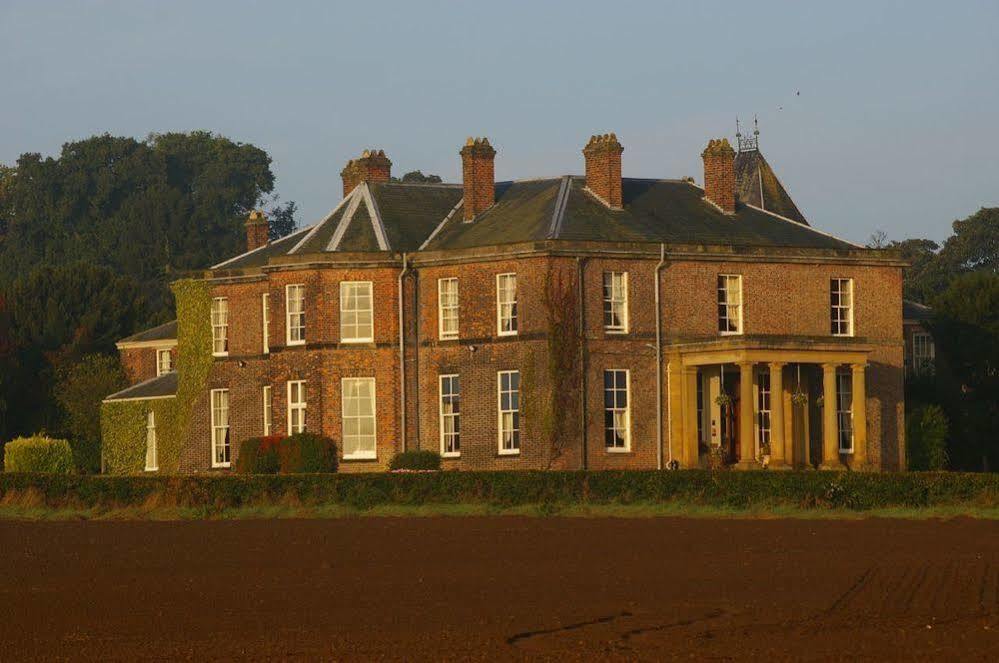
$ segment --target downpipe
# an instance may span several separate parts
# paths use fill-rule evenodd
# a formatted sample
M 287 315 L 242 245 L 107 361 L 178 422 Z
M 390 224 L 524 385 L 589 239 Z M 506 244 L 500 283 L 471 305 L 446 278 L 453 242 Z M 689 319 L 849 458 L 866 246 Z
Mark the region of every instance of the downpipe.
M 663 373 L 662 350 L 662 322 L 661 299 L 661 273 L 666 263 L 665 252 L 665 244 L 660 244 L 660 260 L 655 269 L 655 280 L 654 289 L 656 324 L 656 380 L 657 406 L 656 410 L 657 418 L 657 470 L 663 470 Z M 669 468 L 673 469 L 672 435 L 668 445 Z M 672 411 L 668 411 L 667 420 L 672 430 L 671 421 Z
M 403 452 L 407 451 L 407 415 L 405 338 L 404 315 L 404 279 L 409 270 L 407 259 L 407 254 L 402 252 L 402 269 L 398 277 L 398 310 L 399 344 L 400 376 L 401 450 Z

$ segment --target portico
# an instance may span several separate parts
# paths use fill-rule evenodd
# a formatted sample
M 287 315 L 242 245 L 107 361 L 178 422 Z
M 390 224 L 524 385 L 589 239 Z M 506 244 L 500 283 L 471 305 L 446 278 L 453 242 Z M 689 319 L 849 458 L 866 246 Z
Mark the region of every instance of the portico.
M 851 339 L 800 339 L 742 336 L 673 345 L 668 355 L 669 431 L 673 454 L 685 468 L 724 463 L 740 469 L 780 469 L 815 467 L 833 470 L 868 469 L 866 369 L 871 346 Z

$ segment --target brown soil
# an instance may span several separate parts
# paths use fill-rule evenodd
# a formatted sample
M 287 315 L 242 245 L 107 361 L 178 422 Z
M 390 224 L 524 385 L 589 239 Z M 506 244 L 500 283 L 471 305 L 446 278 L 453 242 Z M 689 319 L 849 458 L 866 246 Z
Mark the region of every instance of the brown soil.
M 618 659 L 904 659 L 999 660 L 999 525 L 993 521 L 606 519 L 470 518 L 370 518 L 296 521 L 0 523 L 0 659 L 48 658 L 119 660 L 152 659 L 508 659 L 513 658 Z

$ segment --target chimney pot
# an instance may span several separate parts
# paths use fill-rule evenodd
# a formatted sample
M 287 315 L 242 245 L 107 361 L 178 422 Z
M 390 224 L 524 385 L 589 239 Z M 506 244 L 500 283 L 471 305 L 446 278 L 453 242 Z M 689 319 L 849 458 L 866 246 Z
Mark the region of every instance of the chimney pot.
M 469 137 L 461 150 L 464 191 L 463 214 L 464 221 L 469 222 L 495 203 L 495 194 L 494 158 L 496 153 L 495 149 L 491 146 L 487 138 L 477 138 Z
M 245 224 L 247 248 L 247 251 L 251 251 L 261 247 L 267 244 L 269 240 L 269 221 L 265 213 L 260 210 L 254 210 L 249 215 Z
M 341 176 L 343 183 L 343 194 L 345 198 L 356 186 L 363 182 L 372 182 L 376 183 L 387 182 L 391 179 L 391 162 L 386 156 L 384 150 L 365 149 L 359 158 L 349 160 L 341 172 Z
M 711 139 L 701 155 L 704 163 L 704 183 L 705 197 L 720 208 L 724 213 L 731 214 L 735 213 L 735 181 L 734 164 L 735 152 L 725 137 L 720 139 Z
M 583 150 L 585 160 L 586 180 L 586 185 L 589 190 L 612 208 L 619 210 L 622 206 L 622 175 L 621 156 L 623 148 L 614 133 L 600 135 L 592 135 Z

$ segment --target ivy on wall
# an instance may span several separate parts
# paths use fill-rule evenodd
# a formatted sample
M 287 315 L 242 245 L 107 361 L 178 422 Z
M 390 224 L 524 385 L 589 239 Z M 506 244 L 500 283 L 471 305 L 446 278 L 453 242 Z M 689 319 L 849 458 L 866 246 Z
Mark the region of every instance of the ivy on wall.
M 173 283 L 171 287 L 175 296 L 178 321 L 178 385 L 176 398 L 143 400 L 106 403 L 102 405 L 102 442 L 105 472 L 111 474 L 136 474 L 144 471 L 146 444 L 146 417 L 150 410 L 154 411 L 157 433 L 158 464 L 160 473 L 171 474 L 178 472 L 181 452 L 190 435 L 193 408 L 198 398 L 204 394 L 212 363 L 210 314 L 211 310 L 211 287 L 204 281 L 187 279 Z

